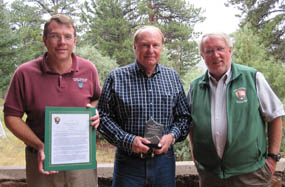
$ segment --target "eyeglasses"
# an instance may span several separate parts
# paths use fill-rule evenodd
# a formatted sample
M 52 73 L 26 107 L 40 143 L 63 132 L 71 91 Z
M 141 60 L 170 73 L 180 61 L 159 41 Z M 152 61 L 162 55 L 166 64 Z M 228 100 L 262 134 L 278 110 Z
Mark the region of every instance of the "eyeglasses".
M 52 40 L 59 41 L 60 41 L 63 37 L 65 41 L 70 41 L 74 38 L 73 35 L 69 34 L 62 35 L 56 34 L 48 34 L 47 37 Z
M 203 53 L 209 56 L 212 56 L 215 52 L 219 53 L 219 54 L 224 52 L 226 49 L 227 48 L 219 47 L 215 49 L 208 49 L 204 52 Z
M 151 48 L 151 47 L 155 49 L 157 49 L 161 48 L 162 45 L 160 44 L 147 44 L 143 43 L 142 46 L 143 47 L 147 48 Z

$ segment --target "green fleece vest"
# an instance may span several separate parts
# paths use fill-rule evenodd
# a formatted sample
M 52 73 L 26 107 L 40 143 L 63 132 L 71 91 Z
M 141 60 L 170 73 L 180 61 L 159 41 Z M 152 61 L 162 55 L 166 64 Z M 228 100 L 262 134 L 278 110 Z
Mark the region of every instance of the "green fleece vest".
M 212 136 L 211 127 L 211 97 L 208 73 L 207 73 L 193 81 L 191 85 L 191 96 L 192 103 L 191 110 L 194 128 L 193 146 L 194 152 L 194 156 L 197 161 L 197 165 L 199 169 L 207 171 L 219 176 L 221 178 L 227 178 L 231 176 L 252 172 L 260 168 L 265 164 L 266 142 L 265 124 L 260 113 L 255 80 L 257 70 L 252 68 L 236 64 L 232 64 L 232 77 L 227 87 L 227 109 L 228 131 L 228 135 L 222 160 L 218 157 Z

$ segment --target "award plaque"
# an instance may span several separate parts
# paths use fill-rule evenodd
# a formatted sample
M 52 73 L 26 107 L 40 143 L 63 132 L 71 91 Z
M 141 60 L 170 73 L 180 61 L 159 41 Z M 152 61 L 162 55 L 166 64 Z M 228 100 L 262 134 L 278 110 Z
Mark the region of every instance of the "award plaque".
M 162 147 L 158 146 L 158 145 L 163 134 L 163 125 L 155 121 L 152 118 L 146 122 L 145 130 L 144 133 L 144 137 L 150 141 L 152 143 L 148 144 L 144 144 L 152 148 L 160 149 Z
M 45 171 L 53 171 L 85 169 L 96 169 L 96 132 L 91 125 L 90 117 L 95 116 L 95 108 L 75 107 L 45 107 L 45 144 L 44 149 L 45 153 L 44 168 Z

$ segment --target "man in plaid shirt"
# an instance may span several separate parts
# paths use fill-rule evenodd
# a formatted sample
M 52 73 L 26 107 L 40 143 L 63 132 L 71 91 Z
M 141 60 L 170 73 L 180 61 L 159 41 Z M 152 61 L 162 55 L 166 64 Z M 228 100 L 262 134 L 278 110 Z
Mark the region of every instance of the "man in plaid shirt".
M 106 79 L 99 102 L 98 108 L 100 115 L 100 121 L 99 131 L 109 142 L 117 147 L 114 167 L 113 186 L 158 186 L 171 187 L 175 186 L 175 159 L 173 147 L 174 142 L 180 141 L 184 140 L 189 132 L 190 116 L 190 112 L 180 78 L 175 71 L 159 64 L 160 57 L 163 46 L 164 37 L 160 29 L 154 26 L 144 26 L 138 29 L 134 35 L 134 50 L 136 57 L 136 61 L 132 64 L 117 69 L 111 72 Z M 151 143 L 148 139 L 144 138 L 145 125 L 149 119 L 162 125 L 162 135 L 157 148 L 151 148 L 145 144 Z

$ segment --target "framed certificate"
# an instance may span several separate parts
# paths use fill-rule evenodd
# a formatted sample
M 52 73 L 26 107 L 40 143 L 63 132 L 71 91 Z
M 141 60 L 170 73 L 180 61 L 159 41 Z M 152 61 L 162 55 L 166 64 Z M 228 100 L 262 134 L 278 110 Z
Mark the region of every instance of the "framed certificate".
M 44 170 L 47 171 L 59 171 L 64 170 L 87 169 L 96 168 L 96 132 L 91 125 L 90 117 L 95 116 L 95 108 L 73 107 L 45 107 L 45 140 L 44 153 L 45 151 Z

